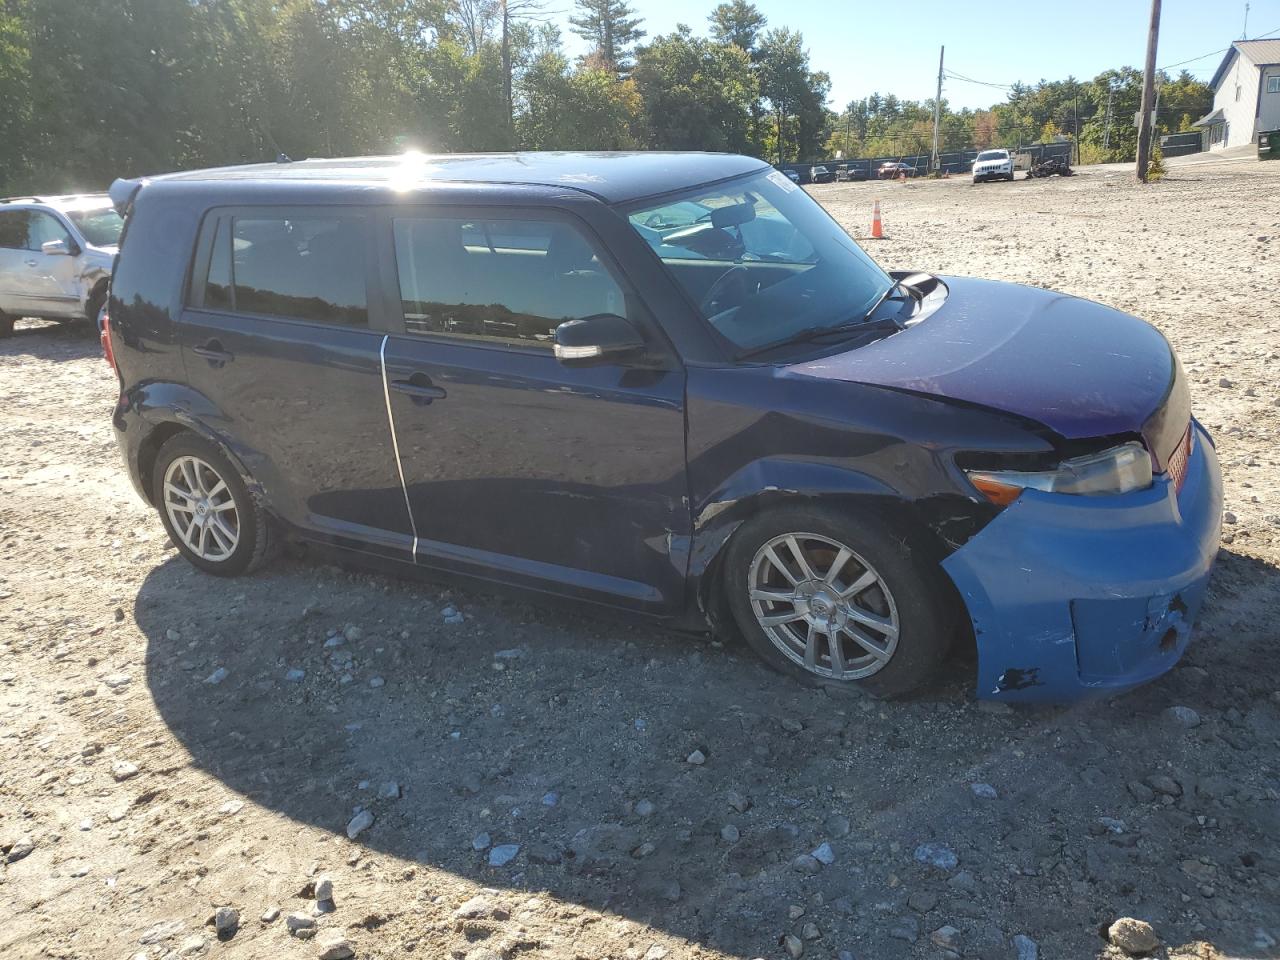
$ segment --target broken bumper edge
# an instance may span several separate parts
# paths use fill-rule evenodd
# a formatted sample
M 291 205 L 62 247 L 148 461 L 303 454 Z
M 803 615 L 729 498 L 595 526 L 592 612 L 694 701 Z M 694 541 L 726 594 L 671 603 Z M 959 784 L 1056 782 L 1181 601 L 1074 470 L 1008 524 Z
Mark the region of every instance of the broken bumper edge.
M 981 532 L 942 563 L 965 602 L 972 623 L 978 654 L 977 696 L 982 699 L 1033 702 L 1064 702 L 1120 693 L 1154 679 L 1174 666 L 1185 650 L 1209 580 L 1221 535 L 1222 495 L 1221 476 L 1212 441 L 1200 425 L 1193 420 L 1194 444 L 1181 492 L 1167 476 L 1157 476 L 1152 488 L 1118 496 L 1086 497 L 1026 491 Z

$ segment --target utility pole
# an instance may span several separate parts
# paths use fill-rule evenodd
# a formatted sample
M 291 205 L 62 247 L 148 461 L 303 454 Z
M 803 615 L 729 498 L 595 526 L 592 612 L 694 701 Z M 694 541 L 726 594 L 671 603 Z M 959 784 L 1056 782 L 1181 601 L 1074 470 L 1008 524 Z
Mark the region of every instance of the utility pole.
M 1080 166 L 1079 137 L 1078 112 L 1078 93 L 1073 99 L 1073 140 L 1075 148 L 1075 163 Z
M 931 165 L 931 171 L 936 172 L 939 167 L 939 133 L 943 76 L 943 62 L 945 51 L 945 45 L 940 48 L 939 68 L 937 82 L 937 90 L 935 100 Z
M 1161 0 L 1152 0 L 1151 12 L 1139 122 L 1137 154 L 1137 177 L 1142 182 L 1148 182 L 1148 166 L 1150 154 L 1155 74 L 1161 4 Z

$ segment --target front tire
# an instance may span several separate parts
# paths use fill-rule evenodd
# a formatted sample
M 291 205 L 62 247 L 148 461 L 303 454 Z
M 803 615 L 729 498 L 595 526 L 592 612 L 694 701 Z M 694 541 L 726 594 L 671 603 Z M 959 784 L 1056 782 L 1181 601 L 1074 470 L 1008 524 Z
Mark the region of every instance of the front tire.
M 743 524 L 729 545 L 722 581 L 733 616 L 751 647 L 772 667 L 807 684 L 886 697 L 902 695 L 922 686 L 941 665 L 953 636 L 946 614 L 948 596 L 937 565 L 917 557 L 901 536 L 875 518 L 800 505 L 766 512 Z
M 15 319 L 16 318 L 0 313 L 0 339 L 9 337 L 13 334 Z
M 197 568 L 218 576 L 234 576 L 258 568 L 268 556 L 272 538 L 269 519 L 256 498 L 247 489 L 237 470 L 215 445 L 191 433 L 179 433 L 167 441 L 158 452 L 152 476 L 153 498 L 167 532 L 180 553 Z

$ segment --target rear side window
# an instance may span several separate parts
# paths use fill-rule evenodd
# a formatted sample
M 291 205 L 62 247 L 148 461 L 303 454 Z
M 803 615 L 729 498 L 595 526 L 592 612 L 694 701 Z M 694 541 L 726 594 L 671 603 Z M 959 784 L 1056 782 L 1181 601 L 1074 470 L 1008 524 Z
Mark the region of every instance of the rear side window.
M 564 321 L 602 314 L 628 315 L 623 290 L 599 258 L 593 242 L 573 224 L 558 220 L 487 220 L 431 217 L 394 219 L 395 248 L 406 333 L 445 334 L 461 338 L 549 348 L 555 327 Z
M 223 216 L 217 219 L 203 295 L 205 309 L 271 316 L 347 326 L 366 326 L 368 322 L 365 261 L 366 223 L 359 218 Z

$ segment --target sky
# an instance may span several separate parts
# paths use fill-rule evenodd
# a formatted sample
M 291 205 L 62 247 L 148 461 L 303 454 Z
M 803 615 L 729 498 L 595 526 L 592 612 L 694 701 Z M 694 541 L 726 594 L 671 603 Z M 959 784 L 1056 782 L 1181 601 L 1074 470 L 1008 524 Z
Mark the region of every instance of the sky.
M 833 82 L 829 106 L 835 109 L 875 92 L 915 101 L 934 97 L 940 45 L 946 44 L 945 68 L 978 81 L 1000 84 L 1064 79 L 1069 75 L 1084 81 L 1111 67 L 1144 65 L 1150 0 L 887 0 L 754 0 L 772 27 L 789 27 L 803 33 L 813 70 L 827 70 Z M 1218 51 L 1241 37 L 1245 22 L 1245 0 L 1164 0 L 1157 63 L 1161 67 Z M 706 16 L 718 0 L 630 0 L 650 36 L 668 32 L 683 21 L 699 34 L 706 34 Z M 1005 99 L 1005 90 L 947 78 L 942 97 L 954 108 L 983 108 Z M 1248 37 L 1280 36 L 1280 0 L 1249 0 Z M 547 8 L 564 33 L 565 48 L 572 56 L 586 52 L 587 45 L 569 31 L 572 0 L 548 0 Z M 1185 65 L 1196 77 L 1208 80 L 1221 60 L 1221 52 Z

